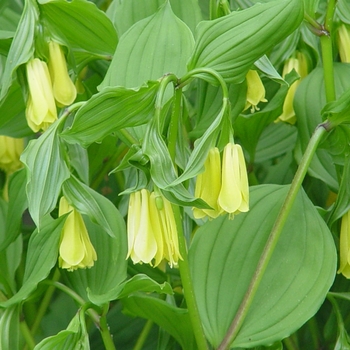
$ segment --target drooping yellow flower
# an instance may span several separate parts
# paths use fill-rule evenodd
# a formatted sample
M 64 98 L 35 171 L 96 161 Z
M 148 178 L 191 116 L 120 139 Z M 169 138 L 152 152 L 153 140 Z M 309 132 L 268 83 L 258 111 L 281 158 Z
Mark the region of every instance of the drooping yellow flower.
M 204 172 L 198 175 L 195 188 L 195 196 L 202 199 L 209 205 L 214 209 L 203 209 L 193 208 L 193 214 L 195 218 L 199 219 L 204 217 L 207 215 L 212 218 L 216 218 L 220 215 L 221 211 L 218 206 L 217 200 L 220 192 L 221 186 L 221 162 L 219 149 L 216 147 L 210 150 L 207 158 L 204 165 Z
M 247 92 L 245 110 L 251 107 L 251 112 L 252 114 L 255 110 L 259 110 L 260 109 L 256 106 L 261 102 L 268 102 L 265 98 L 265 89 L 257 71 L 255 70 L 249 70 L 246 76 L 247 84 Z
M 339 27 L 337 34 L 337 39 L 340 58 L 341 62 L 346 63 L 350 63 L 350 28 L 343 24 Z
M 41 130 L 46 130 L 57 118 L 57 112 L 52 90 L 50 74 L 46 63 L 37 58 L 34 58 L 27 63 L 26 67 L 28 84 L 29 86 L 29 95 L 26 110 L 26 116 L 29 127 L 35 132 Z
M 220 215 L 227 213 L 231 219 L 237 214 L 241 212 L 247 212 L 249 209 L 249 187 L 245 161 L 241 145 L 230 143 L 225 146 L 223 153 L 222 166 L 221 164 L 219 151 L 216 147 L 211 150 L 205 163 L 205 171 L 197 177 L 195 196 L 202 199 L 214 209 L 203 209 L 193 208 L 194 218 L 202 218 L 207 215 L 210 218 L 215 218 Z
M 97 254 L 91 242 L 84 222 L 82 216 L 74 207 L 70 206 L 65 197 L 62 197 L 59 204 L 59 216 L 69 213 L 62 231 L 59 248 L 59 266 L 70 271 L 80 268 L 92 267 L 97 259 Z
M 222 184 L 218 199 L 219 207 L 230 215 L 230 218 L 233 218 L 233 215 L 242 212 L 247 212 L 249 209 L 249 188 L 246 167 L 245 161 L 242 149 L 240 145 L 232 143 L 230 143 L 225 146 L 223 154 L 222 171 Z
M 307 74 L 307 62 L 305 56 L 301 52 L 297 52 L 295 57 L 290 58 L 285 64 L 283 70 L 282 74 L 283 78 L 294 69 L 299 75 L 300 79 L 294 82 L 290 87 L 287 93 L 283 106 L 283 111 L 281 115 L 277 118 L 276 122 L 280 121 L 287 122 L 293 125 L 296 121 L 296 118 L 293 106 L 293 103 L 296 90 L 299 85 L 301 81 Z
M 341 222 L 340 237 L 340 267 L 339 265 L 338 273 L 342 273 L 346 278 L 350 279 L 350 211 L 347 212 L 347 213 L 343 215 Z
M 72 104 L 76 97 L 77 92 L 75 86 L 71 80 L 68 73 L 66 60 L 63 51 L 61 47 L 57 42 L 51 41 L 48 46 L 49 46 L 49 65 L 48 63 L 51 78 L 54 97 L 58 104 L 62 106 L 66 106 Z
M 20 138 L 14 138 L 6 136 L 0 135 L 0 168 L 8 174 L 10 174 L 21 168 L 23 165 L 20 160 L 20 156 L 23 151 L 24 147 L 24 140 Z
M 170 202 L 160 195 L 156 195 L 153 191 L 152 193 L 145 189 L 130 194 L 128 217 L 128 251 L 127 258 L 130 257 L 134 263 L 148 263 L 157 267 L 165 258 L 171 266 L 177 265 L 178 261 L 181 257 L 179 251 L 177 231 L 173 211 Z

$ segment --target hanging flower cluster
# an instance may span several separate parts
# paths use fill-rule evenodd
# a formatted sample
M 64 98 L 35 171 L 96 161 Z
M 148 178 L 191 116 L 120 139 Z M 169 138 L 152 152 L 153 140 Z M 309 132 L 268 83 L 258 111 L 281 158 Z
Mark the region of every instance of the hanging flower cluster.
M 84 222 L 81 214 L 73 207 L 68 203 L 65 197 L 62 197 L 59 204 L 59 216 L 70 213 L 66 219 L 61 235 L 59 247 L 59 267 L 72 271 L 81 268 L 92 267 L 97 259 L 97 254 L 91 242 Z
M 26 110 L 26 116 L 29 127 L 35 132 L 42 130 L 46 130 L 57 118 L 57 113 L 55 99 L 59 106 L 63 106 L 70 105 L 76 99 L 76 89 L 68 74 L 66 61 L 61 46 L 52 40 L 49 44 L 49 65 L 38 58 L 31 59 L 26 66 L 26 70 L 29 89 L 29 93 Z
M 293 124 L 296 122 L 296 118 L 293 106 L 294 97 L 296 90 L 303 78 L 305 78 L 308 72 L 306 57 L 300 52 L 296 52 L 295 56 L 287 60 L 284 66 L 282 74 L 283 78 L 294 69 L 299 75 L 300 79 L 294 82 L 290 87 L 287 93 L 283 106 L 283 110 L 282 114 L 278 117 L 276 121 L 281 121 Z
M 151 193 L 145 189 L 130 194 L 127 228 L 128 228 L 128 251 L 127 258 L 130 257 L 134 263 L 148 263 L 154 266 L 158 266 L 164 259 L 168 261 L 170 266 L 176 266 L 179 259 L 182 259 L 179 251 L 178 236 L 173 210 L 170 202 L 164 197 L 153 192 Z
M 0 135 L 0 167 L 6 174 L 10 174 L 21 168 L 23 165 L 20 160 L 20 156 L 23 151 L 24 147 L 24 140 L 21 138 L 14 138 L 6 136 Z
M 261 80 L 257 71 L 255 70 L 249 70 L 246 76 L 247 86 L 247 92 L 245 109 L 243 110 L 246 110 L 251 107 L 251 113 L 253 113 L 256 109 L 258 112 L 259 108 L 256 106 L 261 102 L 267 102 L 267 99 L 265 97 L 265 88 Z
M 199 174 L 197 178 L 195 190 L 195 196 L 202 199 L 214 209 L 203 209 L 193 208 L 194 217 L 198 219 L 208 216 L 210 218 L 215 218 L 223 214 L 228 213 L 231 220 L 237 214 L 241 212 L 247 212 L 249 209 L 249 188 L 245 160 L 241 146 L 233 143 L 229 143 L 224 148 L 222 161 L 221 161 L 219 149 L 216 147 L 210 150 L 204 165 L 205 169 L 203 173 Z

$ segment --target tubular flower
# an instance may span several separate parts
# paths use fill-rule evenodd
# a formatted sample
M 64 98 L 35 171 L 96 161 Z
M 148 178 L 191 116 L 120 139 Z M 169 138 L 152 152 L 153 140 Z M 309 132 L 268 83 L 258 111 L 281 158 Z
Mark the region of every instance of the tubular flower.
M 265 89 L 263 84 L 256 70 L 249 70 L 246 76 L 247 84 L 247 94 L 246 101 L 245 110 L 251 107 L 251 112 L 252 114 L 255 110 L 259 110 L 260 109 L 256 106 L 261 102 L 268 102 L 265 98 Z
M 222 210 L 220 210 L 217 201 L 220 192 L 221 186 L 221 162 L 219 149 L 215 147 L 210 150 L 207 158 L 204 165 L 205 169 L 204 172 L 198 175 L 195 188 L 195 196 L 202 199 L 209 205 L 214 209 L 203 209 L 193 208 L 193 214 L 196 219 L 204 218 L 206 215 L 212 218 L 216 218 L 221 214 Z
M 338 34 L 337 39 L 340 58 L 342 63 L 350 63 L 350 29 L 346 26 L 343 24 L 339 27 L 338 32 Z
M 67 66 L 65 58 L 63 51 L 61 47 L 57 42 L 51 41 L 48 46 L 49 46 L 49 69 L 52 80 L 52 86 L 54 97 L 58 104 L 64 106 L 72 104 L 76 97 L 77 92 L 75 86 L 71 80 L 68 73 Z
M 23 166 L 20 160 L 20 156 L 23 151 L 24 145 L 23 139 L 19 139 L 6 136 L 0 136 L 0 169 L 4 170 L 8 174 L 10 174 L 21 168 Z
M 54 99 L 51 84 L 50 74 L 46 63 L 37 58 L 34 58 L 27 63 L 26 67 L 28 84 L 29 86 L 29 95 L 26 110 L 26 116 L 29 127 L 35 132 L 37 132 L 42 129 L 45 130 L 57 119 L 57 113 Z
M 294 69 L 299 75 L 300 79 L 294 82 L 290 87 L 287 93 L 283 106 L 283 111 L 276 121 L 280 121 L 287 122 L 293 125 L 296 121 L 296 118 L 293 106 L 293 103 L 295 92 L 301 81 L 307 74 L 307 64 L 305 56 L 301 52 L 297 52 L 296 58 L 291 58 L 285 63 L 282 75 L 284 79 L 284 77 Z
M 340 265 L 338 271 L 338 273 L 342 273 L 346 278 L 350 279 L 350 211 L 348 211 L 342 218 L 341 222 L 340 237 Z
M 76 209 L 69 205 L 65 197 L 62 197 L 59 204 L 59 216 L 70 212 L 67 218 L 62 231 L 59 248 L 59 266 L 70 271 L 80 268 L 92 267 L 97 259 L 97 254 L 91 242 L 85 225 L 82 216 Z
M 179 252 L 177 230 L 174 216 L 170 202 L 166 200 L 163 196 L 157 196 L 154 192 L 150 193 L 146 188 L 130 194 L 128 217 L 128 251 L 127 258 L 130 257 L 134 263 L 148 263 L 157 267 L 165 258 L 169 263 L 171 267 L 178 263 L 178 259 L 182 258 Z
M 205 164 L 205 171 L 198 176 L 196 186 L 196 196 L 207 202 L 213 209 L 211 210 L 193 209 L 195 218 L 201 218 L 207 215 L 211 218 L 214 218 L 221 214 L 228 213 L 231 220 L 239 212 L 247 212 L 249 209 L 249 188 L 246 167 L 243 153 L 241 145 L 230 143 L 225 146 L 223 154 L 222 167 L 220 164 L 220 156 L 217 149 L 214 149 L 209 152 L 208 158 Z

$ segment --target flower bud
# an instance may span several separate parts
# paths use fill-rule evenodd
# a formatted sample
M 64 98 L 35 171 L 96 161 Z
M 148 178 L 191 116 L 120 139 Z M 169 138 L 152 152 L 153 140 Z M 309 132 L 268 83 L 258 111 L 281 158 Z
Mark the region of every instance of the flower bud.
M 261 102 L 268 102 L 265 98 L 265 89 L 263 84 L 256 70 L 249 70 L 246 76 L 247 84 L 247 94 L 246 101 L 245 110 L 251 107 L 251 113 L 253 113 L 256 109 L 258 112 L 259 108 L 256 106 Z
M 347 279 L 350 279 L 350 211 L 348 211 L 348 212 L 344 214 L 341 220 L 340 239 L 340 265 L 338 271 L 338 273 L 342 273 Z
M 343 24 L 339 27 L 337 34 L 337 39 L 340 58 L 341 62 L 346 63 L 350 63 L 350 28 Z
M 24 143 L 23 139 L 19 138 L 20 139 L 0 135 L 0 168 L 8 174 L 10 174 L 21 168 L 23 165 L 20 160 L 20 156 L 23 151 L 24 147 Z

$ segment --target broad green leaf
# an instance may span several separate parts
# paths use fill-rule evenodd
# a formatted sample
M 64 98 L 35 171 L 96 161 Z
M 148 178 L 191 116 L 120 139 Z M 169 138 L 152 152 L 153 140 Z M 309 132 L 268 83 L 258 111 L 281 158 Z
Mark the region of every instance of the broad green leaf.
M 188 69 L 190 70 L 201 67 L 212 68 L 222 75 L 226 82 L 238 83 L 243 81 L 244 77 L 255 61 L 268 52 L 275 45 L 292 33 L 299 26 L 303 19 L 303 4 L 301 0 L 279 0 L 262 4 L 258 4 L 245 10 L 233 12 L 229 15 L 212 21 L 208 21 L 200 22 L 196 30 L 196 43 L 194 52 L 188 64 Z
M 57 261 L 58 251 L 58 245 L 60 236 L 66 217 L 65 215 L 55 220 L 53 220 L 47 216 L 47 220 L 43 224 L 41 230 L 36 229 L 32 234 L 29 241 L 27 256 L 23 281 L 23 284 L 19 291 L 11 298 L 4 302 L 0 302 L 0 307 L 8 307 L 20 303 L 28 298 L 36 288 L 38 283 L 46 278 Z
M 312 71 L 300 84 L 297 89 L 294 101 L 294 107 L 297 117 L 298 139 L 296 150 L 296 156 L 299 161 L 302 154 L 305 150 L 312 134 L 318 124 L 322 123 L 322 119 L 321 112 L 326 103 L 325 91 L 323 75 L 323 69 L 320 67 Z M 334 148 L 336 143 L 331 146 L 331 137 L 337 138 L 339 136 L 337 128 L 320 145 L 310 164 L 308 172 L 312 176 L 322 180 L 332 189 L 337 190 L 338 186 L 338 181 L 334 163 L 335 159 L 330 153 L 339 153 Z M 350 65 L 338 63 L 334 63 L 334 68 L 335 88 L 337 97 L 341 96 L 343 92 L 350 88 L 350 82 L 347 78 L 350 73 Z M 335 154 L 337 157 L 337 162 L 339 162 L 339 158 L 344 157 L 344 155 Z M 344 147 L 343 142 L 339 146 Z M 344 140 L 342 136 L 340 140 Z
M 189 28 L 178 18 L 174 14 L 169 3 L 170 2 L 166 2 L 155 15 L 142 20 L 133 25 L 121 38 L 110 66 L 105 78 L 100 87 L 115 86 L 136 87 L 141 85 L 148 80 L 155 80 L 160 78 L 165 74 L 172 73 L 179 77 L 186 73 L 186 63 L 192 51 L 194 43 L 193 36 Z
M 68 44 L 73 50 L 84 51 L 92 55 L 98 56 L 113 55 L 118 41 L 117 35 L 113 25 L 105 14 L 100 10 L 91 1 L 81 0 L 64 1 L 58 0 L 39 0 L 39 6 L 42 19 L 50 34 L 55 39 Z
M 74 143 L 79 143 L 85 147 L 94 142 L 100 141 L 105 137 L 118 130 L 144 124 L 148 122 L 154 112 L 154 104 L 159 85 L 159 82 L 148 82 L 148 84 L 136 89 L 128 89 L 121 87 L 107 88 L 95 95 L 85 104 L 80 108 L 75 116 L 73 124 L 70 128 L 64 131 L 61 135 L 67 142 Z
M 7 56 L 8 52 L 9 52 L 12 41 L 13 38 L 15 33 L 11 31 L 0 30 L 0 54 L 6 56 Z
M 0 251 L 1 251 L 7 248 L 9 244 L 16 240 L 21 231 L 22 216 L 24 211 L 27 207 L 27 200 L 25 191 L 26 177 L 26 173 L 24 169 L 23 169 L 11 175 L 9 182 L 9 197 L 8 210 L 6 220 L 6 229 L 4 230 L 5 234 L 3 234 L 0 240 Z
M 117 208 L 105 197 L 92 189 L 78 180 L 73 175 L 64 182 L 62 188 L 64 195 L 71 204 L 82 214 L 88 215 L 91 221 L 99 225 L 108 234 L 112 237 L 118 238 L 119 241 L 124 236 L 125 228 L 125 223 Z
M 127 277 L 127 262 L 126 258 L 127 254 L 126 231 L 124 226 L 123 230 L 117 231 L 115 238 L 108 235 L 98 226 L 86 220 L 85 222 L 92 243 L 96 251 L 97 256 L 97 260 L 92 268 L 88 269 L 80 269 L 73 271 L 62 271 L 71 286 L 87 301 L 89 300 L 94 303 L 101 305 L 109 302 L 114 295 L 112 291 L 116 289 Z
M 286 84 L 286 82 L 280 75 L 270 61 L 266 55 L 264 55 L 258 60 L 254 63 L 255 67 L 259 69 L 262 72 L 269 78 L 281 84 Z
M 159 294 L 164 293 L 169 294 L 173 294 L 173 291 L 170 285 L 166 282 L 159 284 L 148 276 L 144 274 L 138 274 L 133 277 L 125 282 L 121 283 L 122 284 L 116 286 L 102 296 L 104 301 L 101 303 L 100 297 L 95 300 L 93 294 L 89 293 L 89 298 L 93 303 L 97 304 L 101 304 L 109 301 L 124 298 L 126 298 L 139 292 L 151 293 L 155 292 Z
M 0 106 L 0 135 L 6 135 L 12 137 L 18 138 L 30 135 L 33 133 L 31 129 L 28 126 L 25 116 L 25 105 L 22 92 L 19 85 L 16 80 L 9 89 L 7 96 L 1 101 Z
M 58 120 L 36 140 L 30 141 L 27 147 L 22 154 L 21 161 L 25 164 L 27 171 L 27 184 L 26 189 L 28 200 L 29 211 L 36 225 L 40 227 L 41 221 L 44 216 L 52 211 L 56 205 L 61 189 L 61 185 L 69 176 L 69 171 L 65 162 L 63 145 L 57 134 L 59 127 L 63 120 Z
M 79 177 L 85 184 L 89 184 L 89 169 L 90 167 L 88 158 L 88 154 L 87 150 L 83 148 L 78 144 L 69 144 L 67 146 L 68 148 L 68 152 L 71 166 L 75 169 Z
M 39 15 L 36 1 L 32 0 L 26 0 L 23 12 L 14 37 L 7 59 L 4 73 L 1 79 L 1 87 L 0 100 L 3 99 L 12 83 L 14 73 L 18 66 L 27 62 L 32 56 L 34 52 L 34 34 Z
M 20 310 L 19 306 L 15 305 L 15 306 L 10 307 L 5 310 L 0 317 L 0 349 L 4 350 L 8 349 L 15 350 L 20 350 Z
M 165 0 L 144 0 L 141 2 L 137 0 L 129 0 L 120 2 L 114 1 L 107 11 L 107 14 L 111 19 L 117 29 L 119 37 L 123 34 L 133 25 L 139 21 L 156 13 L 159 7 L 165 3 Z M 197 0 L 177 1 L 179 0 L 170 0 L 171 6 L 176 16 L 186 23 L 193 33 L 196 26 L 201 19 L 201 13 Z
M 191 350 L 195 348 L 195 341 L 193 332 L 187 309 L 183 309 L 175 307 L 164 301 L 147 295 L 138 295 L 136 296 L 131 296 L 122 300 L 124 307 L 124 311 L 128 314 L 152 320 L 170 334 L 177 340 L 184 350 Z
M 298 329 L 317 312 L 334 280 L 336 270 L 337 256 L 332 234 L 305 193 L 301 191 L 297 196 L 282 232 L 242 326 L 231 346 L 244 348 L 270 344 L 286 337 Z M 197 230 L 189 252 L 189 260 L 198 307 L 206 336 L 213 346 L 217 347 L 223 339 L 238 309 L 256 269 L 258 262 L 278 213 L 287 194 L 290 186 L 262 185 L 251 188 L 251 203 L 249 213 L 238 214 L 232 221 L 226 216 L 207 222 Z
M 350 24 L 350 3 L 346 0 L 339 0 L 337 3 L 336 13 L 337 13 L 342 22 L 349 24 Z

